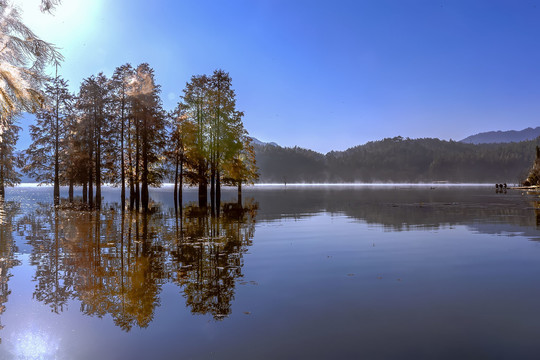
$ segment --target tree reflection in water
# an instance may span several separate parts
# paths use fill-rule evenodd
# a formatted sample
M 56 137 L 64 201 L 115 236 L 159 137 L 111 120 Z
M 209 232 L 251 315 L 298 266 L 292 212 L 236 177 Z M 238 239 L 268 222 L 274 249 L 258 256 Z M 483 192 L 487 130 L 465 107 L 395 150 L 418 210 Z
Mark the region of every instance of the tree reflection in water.
M 206 209 L 190 205 L 178 212 L 156 209 L 151 213 L 122 212 L 115 206 L 106 211 L 80 211 L 55 209 L 46 204 L 20 220 L 19 225 L 24 227 L 28 243 L 32 246 L 31 262 L 36 268 L 34 298 L 48 305 L 55 314 L 66 310 L 69 299 L 80 300 L 80 309 L 84 314 L 100 317 L 110 314 L 116 325 L 128 332 L 134 326 L 147 327 L 153 319 L 155 308 L 160 305 L 160 294 L 163 284 L 171 282 L 180 287 L 188 307 L 196 314 L 210 314 L 217 320 L 230 314 L 237 279 L 242 278 L 243 255 L 251 244 L 254 233 L 257 204 L 252 202 L 242 208 L 235 204 L 225 204 L 219 215 L 213 215 Z
M 231 312 L 231 303 L 234 298 L 235 283 L 237 279 L 242 277 L 241 269 L 243 265 L 243 254 L 252 243 L 255 227 L 256 204 L 241 208 L 233 204 L 225 204 L 223 212 L 218 216 L 209 216 L 206 209 L 190 206 L 184 209 L 180 224 L 176 223 L 177 241 L 175 248 L 170 253 L 175 259 L 174 264 L 181 265 L 175 269 L 176 274 L 174 281 L 183 288 L 184 296 L 193 313 L 202 314 L 211 313 L 216 320 L 228 316 Z
M 10 270 L 15 266 L 19 265 L 20 261 L 16 259 L 15 254 L 18 251 L 13 236 L 15 230 L 14 219 L 20 211 L 20 206 L 18 203 L 11 201 L 5 201 L 0 197 L 0 330 L 4 328 L 1 321 L 1 315 L 6 311 L 6 304 L 11 291 L 8 286 L 9 279 L 12 275 Z

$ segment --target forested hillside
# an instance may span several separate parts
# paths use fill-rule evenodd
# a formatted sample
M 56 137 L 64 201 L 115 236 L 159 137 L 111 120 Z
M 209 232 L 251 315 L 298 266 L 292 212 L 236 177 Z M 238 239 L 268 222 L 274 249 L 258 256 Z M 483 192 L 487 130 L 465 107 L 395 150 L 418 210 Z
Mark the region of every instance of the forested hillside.
M 342 182 L 429 182 L 438 181 L 461 182 L 499 182 L 516 183 L 524 180 L 535 157 L 535 147 L 540 140 L 527 141 L 515 143 L 485 144 L 476 145 L 453 141 L 445 141 L 431 138 L 413 139 L 395 137 L 367 143 L 341 152 L 334 151 L 325 155 L 298 147 L 288 148 L 267 145 L 265 146 L 255 145 L 256 160 L 260 171 L 260 183 L 291 183 L 304 182 L 308 183 L 327 182 L 333 183 Z

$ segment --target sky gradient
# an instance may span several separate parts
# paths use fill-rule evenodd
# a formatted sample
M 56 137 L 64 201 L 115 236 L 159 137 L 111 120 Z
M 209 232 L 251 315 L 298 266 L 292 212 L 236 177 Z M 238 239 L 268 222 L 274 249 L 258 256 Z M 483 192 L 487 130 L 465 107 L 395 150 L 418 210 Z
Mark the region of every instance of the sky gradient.
M 116 67 L 129 61 L 134 66 L 146 61 L 154 68 L 166 109 L 172 109 L 178 101 L 186 82 L 195 74 L 211 74 L 214 69 L 220 68 L 230 73 L 237 96 L 237 107 L 245 112 L 244 125 L 251 135 L 263 141 L 273 141 L 283 146 L 299 146 L 325 153 L 331 150 L 342 150 L 370 141 L 399 135 L 412 138 L 429 137 L 459 140 L 479 132 L 495 130 L 519 130 L 540 125 L 540 1 L 380 0 L 365 1 L 267 0 L 226 1 L 128 0 L 64 0 L 52 16 L 39 13 L 39 0 L 21 0 L 20 4 L 27 24 L 42 38 L 57 45 L 66 58 L 59 72 L 70 82 L 72 90 L 76 91 L 82 79 L 102 71 L 109 77 Z

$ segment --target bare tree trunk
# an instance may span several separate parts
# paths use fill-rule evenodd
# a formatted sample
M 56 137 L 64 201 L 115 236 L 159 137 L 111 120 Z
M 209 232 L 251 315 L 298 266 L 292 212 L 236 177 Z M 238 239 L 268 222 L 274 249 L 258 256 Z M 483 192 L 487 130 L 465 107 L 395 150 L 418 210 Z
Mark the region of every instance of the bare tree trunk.
M 96 172 L 96 205 L 97 209 L 101 209 L 101 133 L 98 129 L 97 137 L 96 158 L 95 162 Z
M 92 137 L 89 143 L 89 159 L 88 163 L 89 167 L 88 172 L 88 203 L 90 208 L 92 209 L 94 204 L 93 193 L 93 164 L 94 144 L 94 140 Z M 93 137 L 95 133 L 93 129 L 90 129 L 90 136 Z
M 4 198 L 5 194 L 5 190 L 4 175 L 4 167 L 2 164 L 0 167 L 0 198 Z M 4 160 L 2 159 L 0 159 L 0 160 Z M 3 154 L 2 157 L 3 159 Z
M 135 206 L 137 211 L 139 211 L 140 205 L 140 193 L 139 172 L 139 127 L 137 123 L 136 128 L 137 126 L 136 133 L 136 147 L 135 152 L 136 150 L 135 163 Z
M 131 133 L 129 130 L 131 127 L 131 118 L 128 118 L 128 156 L 129 176 L 130 198 L 130 210 L 133 210 L 135 201 L 135 191 L 134 184 L 133 167 L 132 150 Z
M 74 182 L 72 178 L 70 178 L 69 185 L 69 193 L 68 191 L 69 201 L 71 203 L 73 203 L 74 199 Z
M 124 147 L 124 128 L 125 118 L 124 120 L 125 114 L 125 100 L 126 99 L 122 98 L 121 113 L 121 129 L 120 140 L 121 144 L 120 148 L 121 156 L 121 203 L 122 213 L 125 209 L 125 170 Z
M 144 212 L 147 212 L 149 209 L 149 195 L 148 174 L 148 169 L 147 158 L 145 155 L 143 158 L 143 168 L 141 186 L 141 204 Z
M 238 197 L 237 202 L 241 207 L 242 203 L 242 181 L 238 181 Z
M 140 184 L 137 180 L 135 187 L 135 207 L 136 211 L 139 211 L 140 207 Z
M 205 159 L 199 159 L 198 169 L 199 185 L 198 193 L 199 207 L 207 208 L 207 183 L 208 183 L 205 172 Z M 199 96 L 197 107 L 197 121 L 199 126 L 198 133 L 198 146 L 202 148 L 204 143 L 203 138 L 203 119 L 202 102 Z
M 183 201 L 183 155 L 180 161 L 180 162 L 179 184 L 178 201 L 178 203 L 180 208 L 180 212 L 182 211 Z
M 207 207 L 207 181 L 205 180 L 200 182 L 199 187 L 198 195 L 199 199 L 199 206 L 202 207 Z
M 83 203 L 85 203 L 86 204 L 88 200 L 88 194 L 87 183 L 85 180 L 83 183 L 82 195 L 83 199 Z
M 211 203 L 211 213 L 214 214 L 215 210 L 215 169 L 213 165 L 212 164 L 211 175 L 211 187 L 210 191 Z
M 141 200 L 143 211 L 147 212 L 149 208 L 149 197 L 148 180 L 149 176 L 148 163 L 148 154 L 149 150 L 148 148 L 147 119 L 147 115 L 145 114 L 143 121 L 142 147 L 142 155 L 143 167 L 141 183 L 142 183 Z
M 179 165 L 179 161 L 178 154 L 176 154 L 175 159 L 175 165 L 174 184 L 174 192 L 173 190 L 174 203 L 175 213 L 178 209 L 178 177 Z
M 88 185 L 89 183 L 88 190 L 88 203 L 91 209 L 92 208 L 93 208 L 94 203 L 93 200 L 93 173 L 91 168 L 89 171 L 89 178 Z
M 221 200 L 221 185 L 220 172 L 218 168 L 217 174 L 216 193 L 216 205 L 218 209 L 218 214 L 219 212 Z
M 207 179 L 204 175 L 204 172 L 202 168 L 202 164 L 199 167 L 199 187 L 198 191 L 199 205 L 201 207 L 207 207 L 207 187 L 208 183 Z
M 59 110 L 58 85 L 56 88 L 56 103 L 55 126 L 55 153 L 54 176 L 54 205 L 58 205 L 60 200 L 59 177 L 59 116 L 58 112 Z M 58 78 L 55 79 L 58 81 Z
M 55 149 L 55 158 L 54 179 L 54 191 L 53 189 L 54 197 L 54 204 L 58 206 L 60 199 L 59 178 L 59 168 L 58 147 L 58 139 L 56 140 Z
M 130 189 L 130 210 L 133 210 L 136 196 L 134 182 L 133 175 L 130 175 L 129 181 Z

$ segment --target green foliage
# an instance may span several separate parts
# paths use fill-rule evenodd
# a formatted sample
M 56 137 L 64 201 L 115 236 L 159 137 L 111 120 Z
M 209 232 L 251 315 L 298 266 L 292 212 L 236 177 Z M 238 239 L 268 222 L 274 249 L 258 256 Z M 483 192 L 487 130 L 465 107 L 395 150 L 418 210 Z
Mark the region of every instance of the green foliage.
M 254 147 L 252 143 L 252 139 L 245 134 L 242 138 L 242 148 L 231 158 L 224 164 L 224 178 L 223 176 L 224 183 L 231 185 L 238 185 L 239 183 L 252 184 L 259 178 L 258 170 L 259 170 L 256 164 L 256 160 Z
M 203 75 L 193 76 L 184 89 L 183 103 L 179 104 L 186 122 L 191 123 L 194 130 L 193 142 L 188 155 L 188 168 L 186 173 L 188 181 L 193 184 L 206 184 L 210 178 L 211 182 L 217 181 L 215 186 L 219 189 L 221 176 L 228 183 L 251 182 L 257 177 L 256 169 L 250 143 L 245 141 L 247 133 L 243 126 L 242 119 L 244 114 L 236 109 L 236 101 L 231 78 L 228 73 L 221 70 L 215 70 L 212 76 Z
M 525 177 L 530 164 L 534 159 L 534 149 L 538 140 L 515 143 L 483 144 L 476 145 L 430 138 L 414 139 L 396 137 L 368 143 L 340 152 L 330 152 L 325 155 L 313 151 L 300 148 L 285 148 L 268 145 L 255 147 L 257 162 L 260 168 L 261 182 L 278 183 L 306 182 L 310 183 L 331 182 L 427 182 L 439 181 L 460 182 L 518 182 Z
M 51 184 L 55 182 L 55 175 L 57 171 L 60 175 L 59 182 L 65 182 L 65 175 L 68 168 L 72 165 L 68 155 L 69 142 L 72 129 L 71 125 L 73 118 L 73 104 L 74 96 L 68 91 L 68 82 L 60 77 L 48 80 L 45 87 L 46 103 L 36 114 L 36 123 L 30 126 L 30 134 L 33 142 L 26 151 L 26 164 L 22 171 L 41 183 Z
M 15 119 L 11 116 L 5 119 L 8 126 L 0 138 L 0 196 L 4 195 L 5 186 L 14 186 L 20 182 L 20 175 L 16 169 L 22 165 L 22 157 L 15 152 L 15 146 L 19 136 L 20 127 L 15 124 Z
M 206 186 L 211 178 L 213 189 L 215 184 L 219 190 L 221 177 L 226 176 L 229 183 L 253 182 L 257 175 L 254 152 L 242 122 L 243 113 L 236 109 L 235 95 L 229 74 L 217 69 L 212 76 L 193 76 L 184 91 L 183 100 L 174 112 L 167 115 L 162 107 L 159 85 L 155 83 L 154 70 L 144 62 L 135 68 L 128 64 L 118 67 L 110 80 L 103 73 L 83 79 L 76 101 L 69 92 L 66 82 L 58 77 L 50 81 L 46 88 L 46 106 L 37 113 L 37 124 L 31 126 L 32 143 L 27 152 L 27 164 L 23 170 L 39 182 L 55 184 L 55 203 L 59 197 L 59 183 L 69 184 L 71 190 L 75 184 L 83 184 L 83 198 L 86 202 L 86 186 L 88 186 L 88 203 L 93 208 L 93 187 L 95 186 L 96 207 L 100 206 L 102 182 L 122 184 L 122 204 L 124 204 L 125 186 L 129 181 L 130 195 L 130 207 L 139 209 L 139 200 L 144 211 L 149 209 L 149 186 L 160 186 L 168 172 L 182 187 L 184 175 L 188 183 Z

